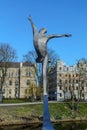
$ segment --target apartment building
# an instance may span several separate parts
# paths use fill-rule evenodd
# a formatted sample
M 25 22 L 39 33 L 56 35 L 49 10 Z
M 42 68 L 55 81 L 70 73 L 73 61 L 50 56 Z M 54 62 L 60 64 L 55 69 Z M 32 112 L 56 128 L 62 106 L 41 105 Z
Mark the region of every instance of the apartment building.
M 79 99 L 82 100 L 87 100 L 87 62 L 85 63 L 82 61 L 81 60 L 78 68 L 78 64 L 71 66 L 66 65 L 63 61 L 59 60 L 56 63 L 56 65 L 48 71 L 48 95 L 50 100 L 54 100 L 61 101 L 67 100 L 73 98 L 77 100 Z M 28 62 L 24 62 L 18 63 L 20 62 L 13 62 L 15 63 L 11 63 L 11 64 L 7 70 L 7 71 L 4 84 L 3 87 L 3 94 L 4 98 L 28 98 L 32 96 L 32 92 L 33 92 L 33 96 L 36 97 L 36 75 L 34 67 L 35 66 Z M 83 69 L 84 71 L 85 69 L 85 75 L 84 73 Z
M 73 98 L 76 100 L 80 99 L 81 100 L 87 100 L 87 76 L 84 78 L 85 77 L 80 74 L 80 71 L 77 64 L 72 66 L 67 66 L 63 61 L 59 60 L 58 60 L 55 66 L 56 67 L 52 67 L 54 68 L 50 69 L 48 76 L 48 87 L 49 99 L 52 100 L 62 101 L 67 100 Z M 87 64 L 85 64 L 83 63 L 84 68 L 87 68 Z
M 3 87 L 3 94 L 4 98 L 30 98 L 28 97 L 32 95 L 29 94 L 29 90 L 31 86 L 32 86 L 34 94 L 35 94 L 36 88 L 36 76 L 34 66 L 29 62 L 20 63 L 18 62 L 13 62 L 15 63 L 11 63 L 11 64 L 7 70 L 7 71 L 4 84 Z

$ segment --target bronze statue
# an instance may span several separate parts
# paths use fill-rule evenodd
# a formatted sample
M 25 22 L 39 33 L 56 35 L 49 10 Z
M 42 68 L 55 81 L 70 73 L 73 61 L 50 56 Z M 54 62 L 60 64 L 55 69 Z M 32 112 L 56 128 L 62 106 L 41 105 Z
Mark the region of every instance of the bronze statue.
M 38 31 L 37 30 L 37 29 L 30 16 L 28 18 L 31 24 L 33 32 L 33 38 L 34 46 L 38 56 L 36 60 L 36 62 L 43 62 L 43 60 L 45 57 L 47 53 L 47 43 L 50 39 L 54 38 L 65 37 L 69 37 L 72 35 L 70 34 L 57 34 L 59 35 L 55 34 L 54 34 L 46 36 L 45 33 L 47 33 L 47 32 L 46 28 L 43 28 Z

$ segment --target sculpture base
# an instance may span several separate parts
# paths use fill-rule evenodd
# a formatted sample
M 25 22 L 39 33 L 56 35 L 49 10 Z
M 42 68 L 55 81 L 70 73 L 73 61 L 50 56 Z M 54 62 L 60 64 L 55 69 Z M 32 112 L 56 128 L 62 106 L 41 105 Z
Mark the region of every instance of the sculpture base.
M 43 103 L 44 106 L 43 107 L 44 112 L 43 115 L 43 125 L 42 130 L 54 130 L 53 126 L 50 120 L 50 115 L 48 105 L 48 96 L 46 95 L 44 95 L 43 100 L 44 105 Z

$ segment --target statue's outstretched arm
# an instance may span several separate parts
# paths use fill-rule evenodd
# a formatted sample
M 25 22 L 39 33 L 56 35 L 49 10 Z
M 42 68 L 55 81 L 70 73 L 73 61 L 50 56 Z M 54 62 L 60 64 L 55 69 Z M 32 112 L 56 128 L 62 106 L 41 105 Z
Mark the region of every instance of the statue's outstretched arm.
M 31 16 L 29 16 L 28 19 L 30 21 L 32 28 L 33 32 L 33 36 L 36 31 L 37 33 L 37 31 L 36 27 L 31 18 Z
M 60 34 L 56 35 L 58 34 L 52 34 L 54 35 L 50 35 L 46 36 L 48 37 L 48 39 L 54 38 L 65 37 L 70 37 L 72 35 L 70 34 Z

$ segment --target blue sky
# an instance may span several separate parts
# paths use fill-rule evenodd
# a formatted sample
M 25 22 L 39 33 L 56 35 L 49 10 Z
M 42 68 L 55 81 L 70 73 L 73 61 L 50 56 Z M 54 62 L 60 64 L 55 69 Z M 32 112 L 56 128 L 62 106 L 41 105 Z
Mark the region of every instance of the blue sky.
M 33 43 L 32 28 L 27 18 L 30 14 L 31 15 L 34 22 L 38 29 L 38 30 L 43 27 L 46 27 L 48 32 L 46 33 L 49 34 L 59 34 L 68 33 L 72 34 L 72 37 L 68 38 L 58 38 L 50 40 L 48 44 L 48 47 L 53 49 L 66 64 L 71 65 L 75 64 L 79 58 L 86 58 L 87 60 L 87 0 L 0 0 L 0 43 L 9 43 L 17 52 L 18 57 L 18 61 L 22 61 L 22 56 L 28 52 L 28 50 L 34 50 Z

